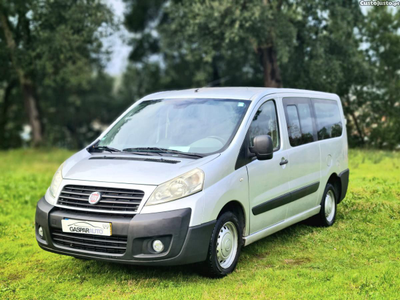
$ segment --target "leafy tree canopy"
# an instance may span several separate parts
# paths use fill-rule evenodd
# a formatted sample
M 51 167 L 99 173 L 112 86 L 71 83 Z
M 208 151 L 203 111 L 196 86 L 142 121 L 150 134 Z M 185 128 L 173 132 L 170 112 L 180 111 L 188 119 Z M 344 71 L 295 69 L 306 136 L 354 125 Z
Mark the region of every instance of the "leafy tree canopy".
M 366 17 L 362 14 L 358 1 L 314 0 L 295 1 L 275 0 L 263 0 L 209 1 L 203 0 L 181 1 L 147 1 L 145 5 L 141 1 L 125 0 L 128 7 L 125 22 L 126 27 L 134 33 L 131 56 L 132 65 L 127 73 L 145 70 L 151 65 L 154 72 L 153 82 L 143 93 L 169 88 L 202 86 L 206 85 L 277 86 L 318 90 L 336 93 L 341 97 L 348 120 L 348 129 L 352 145 L 359 145 L 368 142 L 383 145 L 387 139 L 391 139 L 390 146 L 399 145 L 400 140 L 392 132 L 400 122 L 385 112 L 388 106 L 394 106 L 399 87 L 397 57 L 398 16 L 385 7 L 378 7 L 370 10 Z M 378 130 L 385 128 L 380 122 L 390 127 L 390 137 Z M 390 65 L 391 71 L 382 76 L 383 70 Z M 386 55 L 382 55 L 381 47 L 387 48 Z M 378 101 L 377 96 L 386 98 Z M 383 113 L 386 117 L 379 121 Z
M 93 81 L 97 73 L 102 71 L 102 57 L 108 53 L 102 44 L 102 38 L 112 31 L 114 23 L 112 13 L 102 1 L 92 0 L 69 0 L 61 1 L 43 0 L 39 1 L 27 0 L 20 0 L 10 1 L 0 0 L 0 55 L 2 59 L 1 78 L 6 91 L 10 88 L 13 93 L 4 93 L 2 102 L 3 110 L 2 127 L 0 131 L 5 132 L 5 128 L 16 121 L 8 115 L 10 109 L 18 100 L 12 96 L 24 98 L 24 105 L 19 105 L 20 109 L 24 106 L 32 131 L 33 145 L 44 144 L 43 134 L 54 130 L 58 126 L 65 126 L 59 122 L 62 118 L 56 118 L 49 124 L 52 112 L 57 112 L 58 116 L 64 113 L 59 108 L 67 106 L 81 107 L 90 101 L 82 101 L 78 94 L 93 87 Z M 20 88 L 20 94 L 15 94 L 16 88 Z M 52 132 L 47 136 L 54 136 Z

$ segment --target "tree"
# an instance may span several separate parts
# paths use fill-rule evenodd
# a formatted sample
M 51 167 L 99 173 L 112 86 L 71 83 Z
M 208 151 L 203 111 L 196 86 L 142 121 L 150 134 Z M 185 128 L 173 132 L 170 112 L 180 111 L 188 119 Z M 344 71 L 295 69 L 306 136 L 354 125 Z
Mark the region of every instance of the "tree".
M 355 32 L 362 23 L 363 18 L 357 1 L 284 1 L 280 0 L 234 1 L 206 1 L 202 0 L 186 1 L 149 1 L 145 3 L 126 0 L 128 7 L 125 23 L 128 29 L 136 34 L 132 42 L 134 47 L 131 56 L 132 61 L 138 62 L 155 55 L 160 55 L 164 58 L 169 56 L 187 61 L 187 68 L 191 64 L 210 66 L 206 74 L 214 74 L 232 76 L 236 71 L 242 74 L 246 71 L 252 82 L 260 78 L 259 72 L 262 71 L 262 85 L 270 87 L 279 87 L 294 84 L 292 78 L 297 78 L 299 86 L 310 83 L 311 76 L 301 77 L 306 71 L 288 67 L 290 65 L 307 65 L 308 71 L 324 72 L 312 86 L 324 87 L 336 78 L 326 76 L 332 71 L 343 72 L 341 64 L 348 65 L 343 60 L 352 58 L 340 56 L 335 51 L 357 53 L 359 45 Z M 320 68 L 321 62 L 327 66 Z M 283 75 L 282 68 L 286 69 Z M 167 60 L 165 66 L 169 66 Z M 335 88 L 339 82 L 335 82 Z
M 3 5 L 0 7 L 0 22 L 3 32 L 4 37 L 10 56 L 11 61 L 20 84 L 24 99 L 26 109 L 30 124 L 32 128 L 33 138 L 33 145 L 39 145 L 42 141 L 42 127 L 39 115 L 37 99 L 35 95 L 34 86 L 30 77 L 25 71 L 23 67 L 23 63 L 20 61 L 19 54 L 20 50 L 14 38 L 9 20 Z M 19 21 L 16 26 L 16 28 L 20 28 L 24 25 L 19 25 Z M 29 25 L 25 24 L 24 29 L 29 29 Z M 26 23 L 26 20 L 22 20 L 21 23 Z
M 21 145 L 18 143 L 19 137 L 17 131 L 12 127 L 21 127 L 20 119 L 18 115 L 14 114 L 15 110 L 15 106 L 22 106 L 20 105 L 16 105 L 14 98 L 16 93 L 17 81 L 14 75 L 10 70 L 9 58 L 7 49 L 4 47 L 0 47 L 0 118 L 0 148 L 6 148 L 12 146 L 17 146 Z M 11 115 L 12 115 L 13 122 L 9 122 Z
M 161 57 L 163 67 L 159 72 L 168 73 L 171 69 L 192 74 L 180 78 L 202 78 L 204 82 L 233 85 L 262 85 L 272 87 L 285 86 L 326 91 L 336 93 L 342 97 L 346 113 L 349 117 L 350 132 L 356 135 L 357 143 L 363 143 L 364 136 L 363 120 L 358 113 L 360 107 L 366 104 L 363 86 L 371 81 L 369 69 L 364 53 L 360 50 L 361 38 L 359 33 L 364 26 L 364 19 L 357 1 L 338 1 L 334 0 L 320 1 L 268 1 L 264 0 L 250 1 L 205 1 L 201 0 L 185 1 L 153 1 L 143 2 L 125 0 L 129 4 L 125 22 L 128 29 L 135 33 L 132 43 L 134 47 L 130 57 L 132 61 L 142 67 L 150 57 Z M 176 69 L 179 61 L 184 62 L 185 70 Z M 185 86 L 193 86 L 197 83 L 193 80 Z M 181 85 L 178 79 L 171 79 L 177 85 Z
M 207 86 L 218 86 L 228 83 L 232 85 L 258 85 L 263 76 L 260 74 L 261 66 L 250 47 L 250 52 L 242 48 L 231 51 L 229 56 L 225 53 L 218 52 L 209 59 L 204 57 L 203 53 L 199 51 L 188 53 L 187 48 L 191 48 L 190 41 L 186 41 L 179 30 L 176 35 L 169 27 L 172 20 L 166 7 L 175 1 L 163 1 L 159 0 L 149 1 L 124 0 L 127 4 L 127 12 L 125 16 L 125 25 L 129 31 L 134 33 L 131 43 L 133 47 L 130 57 L 131 64 L 126 73 L 146 74 L 151 70 L 152 74 L 151 78 L 142 76 L 142 80 L 130 82 L 132 86 L 144 81 L 151 82 L 147 87 L 146 93 L 159 90 Z M 143 91 L 135 97 L 144 95 L 143 84 L 142 88 L 134 90 Z M 256 65 L 256 71 L 254 71 L 253 65 Z
M 301 8 L 297 14 L 297 21 L 293 23 L 297 29 L 296 42 L 287 61 L 282 67 L 286 85 L 290 87 L 323 91 L 335 93 L 341 97 L 345 113 L 348 119 L 348 131 L 351 137 L 351 145 L 359 145 L 364 143 L 365 135 L 364 125 L 366 116 L 365 112 L 361 113 L 368 101 L 365 92 L 365 87 L 372 83 L 371 68 L 367 61 L 363 52 L 360 47 L 363 41 L 361 33 L 365 25 L 365 17 L 361 12 L 359 5 L 356 1 L 303 1 Z
M 24 100 L 25 108 L 32 131 L 32 145 L 37 146 L 43 143 L 44 119 L 41 115 L 43 103 L 42 95 L 49 89 L 62 86 L 67 90 L 78 89 L 87 86 L 95 69 L 101 66 L 101 55 L 104 51 L 101 41 L 102 36 L 107 34 L 107 28 L 113 23 L 111 11 L 101 1 L 91 0 L 86 1 L 80 0 L 53 1 L 49 0 L 38 1 L 30 0 L 24 1 L 20 0 L 10 1 L 1 0 L 0 5 L 0 48 L 7 48 L 8 58 L 8 64 L 12 71 L 10 77 L 16 78 L 20 86 Z
M 185 41 L 183 50 L 191 57 L 203 57 L 204 62 L 212 62 L 220 57 L 235 57 L 235 51 L 245 54 L 244 59 L 248 59 L 248 54 L 254 53 L 261 67 L 263 78 L 263 85 L 269 87 L 282 87 L 282 78 L 279 64 L 287 60 L 289 51 L 294 44 L 296 29 L 293 25 L 291 18 L 296 7 L 295 5 L 281 1 L 266 0 L 250 1 L 225 1 L 221 0 L 213 1 L 193 0 L 195 1 L 171 1 L 165 9 L 169 19 L 161 28 L 161 32 L 167 37 L 167 41 L 176 36 Z M 165 43 L 169 47 L 173 47 L 174 43 Z
M 367 105 L 364 109 L 365 113 L 368 117 L 365 121 L 366 130 L 369 134 L 369 139 L 372 144 L 380 148 L 384 147 L 391 148 L 400 147 L 400 102 L 399 98 L 400 90 L 400 10 L 392 10 L 386 7 L 375 7 L 368 11 L 366 25 L 363 32 L 364 42 L 368 46 L 365 50 L 365 54 L 371 67 L 373 78 L 372 83 L 365 87 L 365 95 L 368 100 Z
M 92 141 L 99 135 L 106 125 L 111 123 L 121 112 L 124 108 L 114 95 L 114 79 L 106 74 L 99 72 L 91 77 L 84 86 L 72 88 L 74 89 L 58 86 L 42 92 L 42 96 L 46 101 L 43 102 L 43 109 L 46 122 L 46 144 L 59 147 L 76 149 L 84 147 L 87 143 Z

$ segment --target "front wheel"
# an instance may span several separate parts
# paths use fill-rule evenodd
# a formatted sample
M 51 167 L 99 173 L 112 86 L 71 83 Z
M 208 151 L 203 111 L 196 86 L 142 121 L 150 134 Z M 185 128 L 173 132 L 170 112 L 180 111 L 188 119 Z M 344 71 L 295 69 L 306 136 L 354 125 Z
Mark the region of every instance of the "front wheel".
M 207 258 L 204 263 L 204 267 L 203 269 L 206 275 L 210 277 L 219 278 L 226 276 L 234 270 L 237 264 L 242 246 L 242 242 L 243 226 L 236 215 L 229 211 L 224 213 L 218 218 L 211 237 Z

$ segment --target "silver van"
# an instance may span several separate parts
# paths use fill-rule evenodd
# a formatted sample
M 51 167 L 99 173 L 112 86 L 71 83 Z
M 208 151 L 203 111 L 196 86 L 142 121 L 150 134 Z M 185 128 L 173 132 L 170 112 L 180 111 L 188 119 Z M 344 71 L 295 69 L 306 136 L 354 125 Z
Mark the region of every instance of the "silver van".
M 232 272 L 237 264 L 241 248 L 293 224 L 306 219 L 319 226 L 331 226 L 335 222 L 337 206 L 346 195 L 349 177 L 346 123 L 339 97 L 334 94 L 294 89 L 244 88 L 205 88 L 155 93 L 142 98 L 121 115 L 97 140 L 65 161 L 58 169 L 45 195 L 37 204 L 35 229 L 37 242 L 42 249 L 79 258 L 140 265 L 172 265 L 199 263 L 209 276 L 222 277 Z

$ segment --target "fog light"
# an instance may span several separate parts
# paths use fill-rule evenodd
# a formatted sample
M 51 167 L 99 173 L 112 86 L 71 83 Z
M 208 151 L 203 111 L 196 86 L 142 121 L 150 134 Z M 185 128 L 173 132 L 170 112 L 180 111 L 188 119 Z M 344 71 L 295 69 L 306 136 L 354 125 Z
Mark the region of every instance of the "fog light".
M 162 252 L 164 249 L 164 244 L 159 240 L 154 240 L 152 244 L 153 250 L 158 253 Z
M 44 235 L 43 231 L 43 228 L 40 226 L 39 225 L 38 232 L 39 235 L 42 239 Z

